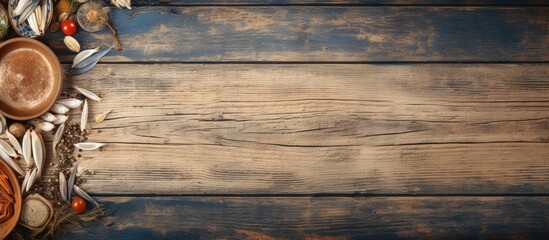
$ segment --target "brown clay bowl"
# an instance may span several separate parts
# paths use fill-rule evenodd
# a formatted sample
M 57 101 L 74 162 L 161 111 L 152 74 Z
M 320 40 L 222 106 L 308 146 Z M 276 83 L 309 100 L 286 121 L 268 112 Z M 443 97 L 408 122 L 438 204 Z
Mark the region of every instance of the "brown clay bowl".
M 60 93 L 64 76 L 63 70 L 58 59 L 51 49 L 37 40 L 25 38 L 15 38 L 0 44 L 0 113 L 9 118 L 16 120 L 27 120 L 35 118 L 43 114 L 52 107 Z
M 14 193 L 13 195 L 15 200 L 14 207 L 14 212 L 13 216 L 9 219 L 5 221 L 0 223 L 0 239 L 5 239 L 11 232 L 17 224 L 20 216 L 23 202 L 22 197 L 21 189 L 17 177 L 13 171 L 4 161 L 0 160 L 0 169 L 9 177 L 9 181 L 12 187 Z

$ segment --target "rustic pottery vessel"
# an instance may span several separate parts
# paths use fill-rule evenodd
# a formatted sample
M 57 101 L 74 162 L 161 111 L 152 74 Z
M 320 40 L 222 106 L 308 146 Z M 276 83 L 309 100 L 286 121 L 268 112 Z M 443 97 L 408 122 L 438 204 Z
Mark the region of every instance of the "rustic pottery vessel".
M 0 44 L 0 113 L 9 118 L 17 120 L 27 120 L 35 118 L 43 114 L 50 109 L 55 102 L 60 93 L 64 76 L 63 70 L 57 57 L 47 46 L 36 40 L 25 38 L 17 38 L 6 41 Z
M 13 12 L 16 7 L 19 0 L 9 0 L 8 7 L 9 19 L 12 27 L 17 34 L 22 37 L 34 38 L 38 38 L 43 35 L 36 35 L 29 25 L 26 21 L 18 25 Z M 54 9 L 53 0 L 47 0 L 47 15 L 45 27 L 46 32 L 49 31 L 49 27 L 53 18 Z
M 12 217 L 5 221 L 0 223 L 0 239 L 5 239 L 11 232 L 17 224 L 21 213 L 22 205 L 22 196 L 21 189 L 19 184 L 18 179 L 13 171 L 5 162 L 0 160 L 0 168 L 7 176 L 8 174 L 10 184 L 13 190 L 13 196 L 15 200 L 13 207 L 14 211 Z

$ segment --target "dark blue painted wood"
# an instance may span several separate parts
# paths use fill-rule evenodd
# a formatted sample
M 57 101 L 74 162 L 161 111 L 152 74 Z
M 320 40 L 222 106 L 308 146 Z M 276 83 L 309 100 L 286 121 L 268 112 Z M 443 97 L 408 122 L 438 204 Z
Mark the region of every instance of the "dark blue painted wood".
M 184 1 L 180 0 L 136 0 L 132 1 L 134 5 L 148 5 L 152 6 L 157 5 L 177 5 L 182 6 L 205 5 L 295 5 L 373 5 L 371 6 L 380 5 L 549 5 L 549 2 L 544 0 L 191 0 Z
M 279 197 L 262 198 L 214 197 L 103 197 L 98 199 L 105 204 L 108 216 L 97 222 L 72 225 L 66 233 L 60 236 L 65 239 L 241 239 L 412 239 L 543 239 L 549 235 L 549 197 L 390 197 L 368 198 L 315 198 L 301 197 L 297 198 Z
M 133 10 L 114 10 L 112 23 L 117 28 L 125 50 L 111 52 L 102 62 L 316 62 L 361 62 L 384 61 L 450 62 L 455 61 L 478 62 L 500 62 L 517 61 L 530 62 L 549 61 L 549 8 L 499 7 L 345 7 L 140 7 Z M 112 38 L 107 30 L 91 34 L 80 30 L 74 37 L 81 42 L 83 49 L 93 48 L 101 44 L 112 44 Z M 59 32 L 54 34 L 48 34 L 43 40 L 52 47 L 64 62 L 71 61 L 75 54 L 68 51 L 63 42 L 63 35 Z

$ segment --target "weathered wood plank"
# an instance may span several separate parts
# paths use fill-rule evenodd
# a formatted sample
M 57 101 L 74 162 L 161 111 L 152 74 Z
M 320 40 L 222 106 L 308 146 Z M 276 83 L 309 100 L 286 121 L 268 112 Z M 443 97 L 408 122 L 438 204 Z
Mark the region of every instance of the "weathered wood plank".
M 514 65 L 510 64 L 482 65 L 471 64 L 352 65 L 237 65 L 167 64 L 161 65 L 118 64 L 97 66 L 91 73 L 67 79 L 65 87 L 77 85 L 102 94 L 102 103 L 90 103 L 91 112 L 97 113 L 113 109 L 107 120 L 100 124 L 94 124 L 90 140 L 110 143 L 103 151 L 81 153 L 80 167 L 96 172 L 84 187 L 94 193 L 125 194 L 203 194 L 344 193 L 400 194 L 407 193 L 434 194 L 547 193 L 549 188 L 549 69 L 546 64 Z
M 191 1 L 171 0 L 135 0 L 131 3 L 137 6 L 142 5 L 150 6 L 161 5 L 191 6 L 200 5 L 294 5 L 292 4 L 301 5 L 305 4 L 312 5 L 318 4 L 323 5 L 403 5 L 482 5 L 548 5 L 549 3 L 543 0 L 264 0 L 260 1 L 256 0 L 195 0 Z
M 113 52 L 102 60 L 106 62 L 130 62 L 134 61 L 159 62 L 290 62 L 312 61 L 325 62 L 406 61 L 492 61 L 521 61 L 530 62 L 549 61 L 549 7 L 376 7 L 285 7 L 137 7 L 133 10 L 114 10 L 112 14 L 113 24 L 117 29 L 126 50 Z M 88 33 L 81 31 L 75 35 L 84 49 L 93 48 L 100 44 L 112 44 L 112 36 L 105 30 L 100 33 Z M 47 34 L 44 41 L 51 46 L 64 62 L 71 61 L 74 55 L 64 46 L 62 32 Z
M 70 226 L 65 235 L 59 236 L 65 239 L 448 239 L 545 239 L 549 234 L 549 197 L 397 197 L 363 198 L 296 198 L 274 197 L 270 198 L 170 197 L 138 198 L 109 197 L 98 199 L 105 202 L 109 212 L 116 211 L 112 216 L 106 217 L 97 223 Z

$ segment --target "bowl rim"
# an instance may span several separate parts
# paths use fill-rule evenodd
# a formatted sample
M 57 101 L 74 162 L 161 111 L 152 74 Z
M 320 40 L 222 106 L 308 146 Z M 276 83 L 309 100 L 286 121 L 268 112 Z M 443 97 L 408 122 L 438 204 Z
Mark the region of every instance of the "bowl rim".
M 11 44 L 15 42 L 27 42 L 45 50 L 46 53 L 51 55 L 56 62 L 50 63 L 53 68 L 58 68 L 60 74 L 54 79 L 58 79 L 59 83 L 59 87 L 55 89 L 51 89 L 53 90 L 56 97 L 54 100 L 47 104 L 47 108 L 45 108 L 37 113 L 32 115 L 16 116 L 6 112 L 0 108 L 0 113 L 6 117 L 15 120 L 28 120 L 33 119 L 40 116 L 48 111 L 55 103 L 61 92 L 63 85 L 64 75 L 64 71 L 59 60 L 57 56 L 48 46 L 41 42 L 37 40 L 31 38 L 21 37 L 10 39 L 0 44 L 0 50 L 7 45 Z
M 4 238 L 8 236 L 18 224 L 20 216 L 22 210 L 23 198 L 21 188 L 17 176 L 8 164 L 3 161 L 0 161 L 0 168 L 7 174 L 13 189 L 15 198 L 19 200 L 15 202 L 14 207 L 14 213 L 11 218 L 4 222 L 0 223 L 0 225 L 6 224 L 6 222 L 12 221 L 16 224 L 13 224 L 6 229 L 6 235 L 4 236 L 0 235 L 0 238 Z

